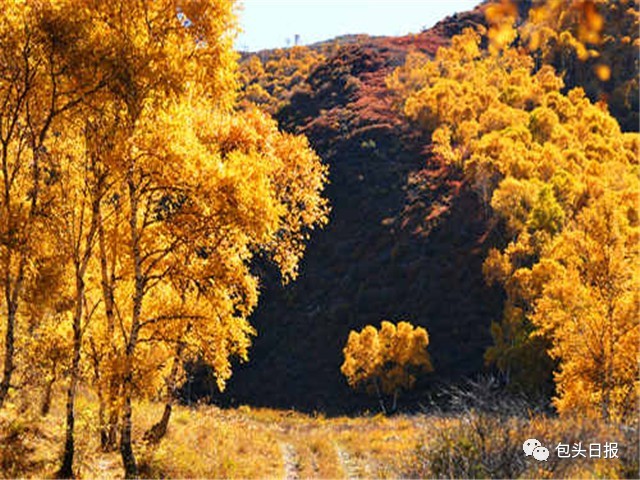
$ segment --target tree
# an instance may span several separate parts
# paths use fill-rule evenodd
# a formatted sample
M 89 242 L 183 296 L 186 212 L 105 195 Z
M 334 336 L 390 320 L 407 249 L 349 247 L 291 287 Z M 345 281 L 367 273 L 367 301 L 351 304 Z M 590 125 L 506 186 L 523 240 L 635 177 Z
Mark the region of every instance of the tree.
M 76 397 L 81 371 L 81 356 L 83 348 L 83 336 L 90 319 L 96 312 L 100 300 L 98 295 L 87 295 L 88 287 L 95 287 L 95 283 L 89 284 L 87 277 L 93 257 L 93 251 L 97 240 L 100 217 L 100 205 L 107 189 L 107 171 L 102 161 L 100 153 L 91 143 L 92 129 L 90 122 L 83 122 L 79 126 L 66 121 L 65 126 L 66 136 L 59 142 L 53 142 L 52 151 L 57 153 L 59 178 L 56 184 L 56 191 L 59 202 L 54 215 L 50 222 L 61 249 L 70 261 L 70 271 L 72 275 L 70 294 L 73 304 L 72 323 L 73 341 L 71 351 L 71 361 L 68 369 L 69 375 L 66 409 L 66 432 L 65 449 L 58 476 L 65 478 L 73 477 L 75 406 Z M 77 132 L 78 128 L 84 128 L 83 134 Z
M 91 357 L 108 395 L 121 409 L 120 448 L 127 477 L 137 476 L 137 466 L 132 446 L 132 401 L 134 394 L 154 395 L 168 374 L 168 365 L 178 365 L 184 355 L 198 355 L 211 363 L 221 388 L 231 373 L 231 356 L 245 358 L 254 331 L 247 319 L 258 301 L 259 283 L 250 266 L 256 254 L 268 256 L 280 269 L 284 282 L 296 277 L 296 266 L 302 254 L 309 230 L 326 222 L 327 203 L 321 196 L 327 172 L 304 138 L 279 133 L 274 122 L 256 110 L 235 112 L 236 89 L 235 56 L 232 50 L 232 3 L 227 1 L 178 1 L 142 2 L 123 0 L 116 2 L 87 2 L 87 26 L 92 44 L 88 56 L 96 59 L 99 77 L 106 79 L 106 88 L 88 102 L 88 119 L 101 121 L 92 141 L 102 147 L 101 162 L 108 167 L 109 194 L 99 202 L 97 235 L 103 296 L 99 311 L 103 321 L 91 321 Z M 111 344 L 116 353 L 99 351 Z M 111 378 L 119 388 L 110 390 Z
M 433 368 L 427 350 L 429 342 L 427 331 L 423 328 L 414 326 L 407 322 L 400 322 L 396 325 L 384 320 L 379 330 L 372 326 L 366 326 L 361 332 L 351 331 L 344 349 L 344 362 L 340 368 L 352 388 L 363 387 L 370 394 L 375 394 L 378 398 L 382 411 L 387 413 L 383 395 L 393 395 L 392 411 L 396 410 L 398 393 L 402 390 L 410 390 L 416 381 L 416 375 L 422 372 L 431 372 Z
M 581 212 L 573 225 L 555 239 L 544 269 L 551 272 L 535 305 L 532 321 L 539 329 L 536 334 L 552 338 L 551 356 L 559 360 L 559 368 L 555 376 L 558 392 L 555 403 L 559 411 L 618 421 L 637 418 L 639 361 L 637 347 L 640 340 L 640 326 L 637 321 L 640 290 L 640 278 L 637 267 L 640 257 L 638 242 L 640 233 L 636 209 L 640 192 L 640 183 L 635 178 L 635 196 L 625 198 L 616 192 L 609 192 Z
M 65 82 L 67 70 L 75 60 L 73 55 L 60 56 L 62 44 L 68 46 L 69 52 L 73 52 L 79 30 L 73 26 L 73 17 L 63 20 L 54 14 L 60 6 L 50 2 L 8 2 L 1 2 L 4 13 L 0 25 L 0 101 L 2 105 L 0 113 L 0 151 L 3 189 L 1 198 L 0 229 L 1 242 L 0 257 L 3 267 L 2 289 L 6 324 L 5 329 L 3 377 L 0 381 L 0 407 L 8 395 L 15 366 L 16 338 L 23 336 L 18 323 L 20 305 L 25 293 L 25 286 L 38 275 L 38 266 L 44 260 L 39 245 L 48 243 L 43 237 L 47 231 L 46 220 L 50 215 L 54 201 L 49 195 L 50 188 L 56 181 L 52 157 L 48 151 L 48 141 L 58 118 L 73 109 L 89 95 L 102 87 L 99 80 L 70 84 Z
M 555 244 L 565 238 L 565 232 L 585 230 L 581 218 L 614 191 L 618 214 L 627 217 L 632 226 L 637 225 L 637 203 L 627 201 L 637 196 L 638 133 L 623 133 L 603 103 L 592 104 L 580 87 L 563 94 L 563 82 L 549 65 L 539 65 L 521 49 L 511 48 L 512 36 L 493 31 L 493 48 L 485 52 L 479 47 L 483 32 L 466 31 L 453 39 L 451 47 L 439 49 L 434 61 L 413 59 L 391 76 L 388 83 L 405 99 L 404 108 L 407 116 L 432 133 L 433 151 L 461 171 L 467 181 L 503 223 L 505 247 L 491 250 L 483 269 L 488 282 L 503 285 L 506 295 L 503 319 L 491 327 L 495 343 L 486 353 L 486 360 L 496 364 L 517 388 L 536 391 L 550 376 L 555 365 L 563 372 L 569 368 L 558 348 L 576 339 L 570 329 L 542 329 L 543 322 L 536 312 L 543 306 L 550 311 L 547 286 L 555 279 L 549 270 Z M 601 406 L 597 383 L 580 381 L 590 394 L 581 396 L 588 404 Z M 612 350 L 611 364 L 622 365 L 629 354 L 626 348 Z M 568 384 L 562 375 L 555 374 L 556 384 L 560 391 L 559 410 Z M 599 297 L 597 284 L 586 282 L 585 298 Z M 627 241 L 619 245 L 622 257 L 635 256 Z M 595 245 L 605 248 L 610 239 L 603 235 L 594 238 Z M 633 383 L 626 374 L 618 378 L 625 378 L 624 392 L 634 391 Z M 606 375 L 606 364 L 598 363 L 599 375 Z M 586 316 L 578 325 L 586 328 Z M 509 22 L 498 28 L 511 29 Z M 611 317 L 602 323 L 616 323 Z
M 102 447 L 110 450 L 120 429 L 120 449 L 127 478 L 138 475 L 132 444 L 132 402 L 134 395 L 158 396 L 165 389 L 169 403 L 185 359 L 199 356 L 210 364 L 221 389 L 231 374 L 232 358 L 246 360 L 254 330 L 247 319 L 258 302 L 260 282 L 252 267 L 257 256 L 275 263 L 285 283 L 294 279 L 310 231 L 327 223 L 328 205 L 322 194 L 328 172 L 303 138 L 279 132 L 275 121 L 251 107 L 238 112 L 238 75 L 233 43 L 234 17 L 231 0 L 78 1 L 59 0 L 38 2 L 8 2 L 0 26 L 0 149 L 4 193 L 0 202 L 0 260 L 4 265 L 3 284 L 6 317 L 3 377 L 0 381 L 0 406 L 8 394 L 16 364 L 16 342 L 34 334 L 33 348 L 23 349 L 25 359 L 41 353 L 48 355 L 46 392 L 61 370 L 68 373 L 66 433 L 60 476 L 73 476 L 75 405 L 77 388 L 84 372 L 92 372 L 98 394 Z M 69 337 L 47 347 L 40 337 L 47 333 Z M 42 294 L 46 288 L 58 297 L 55 301 Z M 166 431 L 170 407 L 161 421 Z

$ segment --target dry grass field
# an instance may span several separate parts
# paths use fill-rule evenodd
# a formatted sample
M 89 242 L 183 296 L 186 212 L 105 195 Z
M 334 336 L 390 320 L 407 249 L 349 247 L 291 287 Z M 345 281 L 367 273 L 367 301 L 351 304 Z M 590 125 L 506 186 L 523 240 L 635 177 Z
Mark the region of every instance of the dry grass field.
M 174 410 L 167 435 L 158 446 L 151 447 L 140 442 L 134 443 L 143 476 L 157 478 L 341 478 L 398 477 L 417 444 L 422 441 L 428 428 L 444 421 L 422 415 L 386 417 L 379 415 L 374 416 L 327 418 L 321 415 L 311 416 L 292 411 L 254 409 L 244 406 L 231 410 L 223 410 L 214 406 L 200 405 L 196 407 L 177 406 Z M 62 395 L 54 401 L 51 413 L 46 417 L 40 417 L 28 407 L 13 404 L 1 412 L 2 436 L 9 440 L 0 447 L 0 477 L 50 477 L 56 469 L 64 438 Z M 83 478 L 121 478 L 123 474 L 119 452 L 103 453 L 99 446 L 96 403 L 84 396 L 78 406 L 77 475 Z M 134 438 L 141 439 L 144 431 L 161 416 L 163 404 L 149 402 L 137 404 L 134 409 Z
M 161 416 L 163 404 L 146 402 L 136 404 L 134 410 L 134 446 L 143 478 L 348 478 L 521 477 L 528 478 L 637 478 L 638 458 L 637 430 L 543 417 L 529 419 L 470 414 L 451 416 L 418 414 L 387 416 L 373 414 L 356 417 L 339 417 L 327 418 L 323 415 L 308 415 L 293 411 L 249 408 L 223 409 L 208 405 L 176 406 L 166 437 L 156 446 L 145 445 L 141 440 L 144 432 Z M 57 395 L 49 416 L 41 417 L 27 399 L 18 399 L 0 412 L 0 477 L 50 478 L 56 472 L 64 438 L 63 395 Z M 99 445 L 96 401 L 87 394 L 81 396 L 78 406 L 76 473 L 79 478 L 123 478 L 123 472 L 119 452 L 103 453 Z M 522 456 L 522 440 L 526 435 L 546 439 L 548 444 L 558 442 L 619 441 L 619 459 L 581 460 L 562 461 L 554 457 L 543 463 Z

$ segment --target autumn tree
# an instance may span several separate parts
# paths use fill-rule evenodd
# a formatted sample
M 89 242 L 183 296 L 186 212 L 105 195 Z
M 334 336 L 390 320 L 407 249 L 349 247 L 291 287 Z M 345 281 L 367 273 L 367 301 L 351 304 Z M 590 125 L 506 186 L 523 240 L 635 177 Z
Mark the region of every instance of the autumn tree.
M 93 79 L 87 83 L 67 84 L 64 76 L 72 61 L 69 57 L 60 55 L 60 45 L 74 45 L 78 30 L 71 27 L 72 18 L 60 23 L 50 15 L 58 6 L 51 2 L 6 2 L 2 3 L 4 13 L 0 25 L 0 96 L 2 104 L 0 115 L 0 150 L 3 188 L 0 224 L 2 240 L 0 255 L 3 266 L 3 301 L 6 314 L 4 325 L 4 351 L 3 374 L 0 384 L 0 407 L 6 398 L 12 383 L 12 375 L 16 367 L 15 358 L 16 342 L 24 337 L 17 320 L 21 318 L 20 305 L 25 293 L 25 286 L 37 277 L 39 266 L 46 263 L 46 249 L 41 249 L 39 245 L 50 243 L 42 237 L 47 230 L 46 219 L 51 215 L 54 202 L 50 195 L 50 187 L 56 182 L 55 171 L 47 144 L 58 118 L 77 106 L 87 96 L 101 87 L 100 82 Z
M 538 328 L 536 335 L 544 335 L 552 339 L 551 356 L 560 360 L 560 367 L 555 376 L 558 389 L 557 408 L 562 413 L 571 413 L 617 421 L 637 417 L 638 375 L 640 328 L 638 321 L 640 282 L 637 266 L 640 259 L 639 244 L 639 228 L 635 209 L 640 198 L 640 185 L 635 178 L 635 195 L 625 195 L 624 190 L 609 191 L 580 212 L 575 223 L 555 239 L 549 250 L 549 254 L 538 267 L 546 278 L 542 292 L 535 305 L 532 321 Z
M 165 389 L 169 403 L 185 358 L 199 357 L 211 364 L 221 390 L 231 374 L 231 357 L 246 359 L 254 330 L 247 320 L 257 303 L 260 283 L 251 267 L 256 255 L 269 259 L 278 267 L 284 283 L 295 278 L 310 230 L 327 222 L 328 204 L 321 195 L 328 173 L 305 139 L 279 132 L 275 121 L 251 107 L 236 111 L 238 86 L 236 56 L 233 50 L 234 13 L 231 1 L 91 1 L 7 2 L 0 28 L 0 96 L 4 103 L 0 118 L 0 142 L 4 191 L 0 219 L 5 305 L 3 378 L 0 382 L 0 406 L 8 394 L 16 364 L 16 341 L 35 335 L 29 349 L 21 349 L 26 360 L 42 354 L 48 357 L 42 364 L 52 379 L 45 382 L 46 393 L 62 370 L 67 373 L 66 440 L 59 476 L 73 476 L 76 390 L 84 372 L 92 372 L 98 396 L 103 449 L 112 448 L 117 425 L 126 477 L 138 476 L 132 444 L 132 402 L 134 395 L 156 396 Z M 64 336 L 66 331 L 71 337 L 47 345 L 43 335 Z M 167 408 L 161 423 L 165 431 L 170 412 Z
M 56 142 L 52 146 L 52 152 L 59 162 L 57 166 L 59 178 L 56 184 L 59 202 L 54 217 L 50 223 L 55 232 L 57 240 L 61 250 L 69 261 L 70 282 L 71 286 L 68 290 L 73 303 L 71 318 L 72 336 L 71 360 L 68 368 L 69 382 L 67 390 L 66 417 L 66 434 L 65 449 L 59 476 L 70 479 L 73 475 L 75 408 L 76 397 L 81 371 L 81 356 L 83 348 L 83 335 L 91 318 L 96 314 L 100 300 L 96 283 L 88 278 L 98 234 L 100 204 L 107 189 L 106 183 L 107 173 L 99 153 L 91 144 L 91 127 L 87 121 L 75 126 L 67 122 L 65 126 L 66 133 L 64 141 Z M 79 128 L 85 128 L 84 132 L 72 133 Z M 89 295 L 90 287 L 93 294 Z
M 242 88 L 240 96 L 240 105 L 247 105 L 253 104 L 259 106 L 270 114 L 275 114 L 288 103 L 292 95 L 298 90 L 305 88 L 305 80 L 314 68 L 324 60 L 325 56 L 322 52 L 304 46 L 295 46 L 287 49 L 277 49 L 268 53 L 252 54 L 243 59 L 240 63 L 240 75 Z
M 518 2 L 511 0 L 501 0 L 490 3 L 484 11 L 489 29 L 487 33 L 489 48 L 519 48 L 528 52 L 534 60 L 537 69 L 550 64 L 563 79 L 566 91 L 581 86 L 592 101 L 604 100 L 608 103 L 612 114 L 619 122 L 624 131 L 636 131 L 638 122 L 638 57 L 640 17 L 637 0 L 624 0 L 613 2 L 602 0 L 536 0 L 529 2 Z
M 433 61 L 415 56 L 389 78 L 389 83 L 404 99 L 405 114 L 432 133 L 433 151 L 458 169 L 478 195 L 489 213 L 503 222 L 505 247 L 491 251 L 484 265 L 486 280 L 502 285 L 507 295 L 503 320 L 491 327 L 496 344 L 487 351 L 486 358 L 507 373 L 514 384 L 531 389 L 542 384 L 556 361 L 560 372 L 565 371 L 565 362 L 572 361 L 557 349 L 560 345 L 574 340 L 567 329 L 552 331 L 543 327 L 538 308 L 560 308 L 561 303 L 541 302 L 549 280 L 543 268 L 553 256 L 553 246 L 569 231 L 578 230 L 586 234 L 586 225 L 580 218 L 612 192 L 622 200 L 637 196 L 638 134 L 623 133 L 603 103 L 593 105 L 579 87 L 563 94 L 564 84 L 549 65 L 536 66 L 535 61 L 525 52 L 512 47 L 509 23 L 504 31 L 489 36 L 490 50 L 480 48 L 483 31 L 468 30 L 453 39 L 451 47 L 440 49 Z M 626 216 L 634 229 L 637 225 L 637 203 L 619 200 L 617 204 L 621 215 Z M 559 408 L 571 387 L 562 380 L 568 376 L 556 375 Z M 573 380 L 582 375 L 581 385 L 596 386 L 583 363 L 579 369 L 573 370 Z M 628 241 L 617 245 L 623 258 L 637 257 Z M 618 365 L 630 353 L 616 350 L 614 364 Z M 584 287 L 595 296 L 599 286 L 588 281 Z M 599 396 L 594 393 L 587 401 L 600 406 Z M 600 336 L 603 330 L 586 329 L 589 335 Z M 606 364 L 598 363 L 599 375 L 605 375 Z M 626 392 L 635 389 L 626 375 Z M 617 323 L 611 316 L 601 325 Z M 600 236 L 603 249 L 608 240 Z
M 183 355 L 199 355 L 212 365 L 221 389 L 231 373 L 230 356 L 245 358 L 254 331 L 247 319 L 258 300 L 259 282 L 251 270 L 252 258 L 257 254 L 268 256 L 280 269 L 284 282 L 294 278 L 309 230 L 326 222 L 327 205 L 321 194 L 327 172 L 303 138 L 280 133 L 274 122 L 256 110 L 234 111 L 237 85 L 232 42 L 233 13 L 231 1 L 196 1 L 122 2 L 86 2 L 85 28 L 92 43 L 87 53 L 98 62 L 97 77 L 106 80 L 106 88 L 87 102 L 85 118 L 97 125 L 91 143 L 100 146 L 95 155 L 108 173 L 109 193 L 98 197 L 96 216 L 99 225 L 87 224 L 86 231 L 96 238 L 103 300 L 97 310 L 102 321 L 91 320 L 89 347 L 96 374 L 120 410 L 120 448 L 127 477 L 137 476 L 137 466 L 132 446 L 132 400 L 135 394 L 153 396 L 168 377 L 175 377 L 169 364 L 180 368 Z M 100 348 L 115 349 L 114 353 L 100 354 Z M 109 389 L 113 379 L 119 388 Z
M 568 88 L 582 87 L 592 101 L 606 100 L 612 113 L 625 131 L 636 131 L 638 123 L 638 57 L 640 17 L 637 0 L 624 0 L 613 2 L 602 0 L 588 0 L 573 2 L 568 0 L 554 1 L 534 1 L 524 20 L 518 28 L 518 44 L 523 46 L 539 64 L 550 64 L 559 72 Z M 494 19 L 501 15 L 497 11 Z
M 421 327 L 415 327 L 407 322 L 400 322 L 396 325 L 387 321 L 383 321 L 379 330 L 372 326 L 366 326 L 361 332 L 351 331 L 344 349 L 344 362 L 340 368 L 352 388 L 363 387 L 368 394 L 376 394 L 383 412 L 387 412 L 384 401 L 384 395 L 393 397 L 391 411 L 396 411 L 398 394 L 402 390 L 408 390 L 412 388 L 419 373 L 430 372 L 433 368 L 427 350 L 429 342 L 427 331 Z
M 65 370 L 70 373 L 67 404 L 65 453 L 60 475 L 72 477 L 74 405 L 80 366 L 82 319 L 86 303 L 84 278 L 91 256 L 91 249 L 96 230 L 99 198 L 86 182 L 88 169 L 78 159 L 72 119 L 82 103 L 107 85 L 101 77 L 88 74 L 74 77 L 69 73 L 87 67 L 82 55 L 86 52 L 86 25 L 69 2 L 13 2 L 4 21 L 2 67 L 8 75 L 2 75 L 5 89 L 3 175 L 5 180 L 4 211 L 8 235 L 26 236 L 17 244 L 12 240 L 5 243 L 5 298 L 8 317 L 6 330 L 4 376 L 0 390 L 0 404 L 6 396 L 15 364 L 14 358 L 16 330 L 20 339 L 35 336 L 35 342 L 22 350 L 28 354 L 38 353 L 48 355 L 43 364 L 50 362 L 42 411 L 47 413 L 53 383 L 65 362 L 64 340 L 55 343 L 38 337 L 46 332 L 60 333 L 68 313 L 72 311 L 72 360 Z M 40 308 L 47 304 L 52 307 L 51 294 L 60 293 L 65 297 L 56 282 L 72 289 L 69 302 L 61 301 L 53 308 Z M 28 329 L 15 330 L 18 317 L 31 319 Z M 32 303 L 21 313 L 18 308 L 22 298 Z M 74 268 L 73 281 L 68 278 L 66 266 Z M 53 261 L 58 262 L 57 270 L 49 268 Z M 45 286 L 49 289 L 45 296 L 42 291 Z

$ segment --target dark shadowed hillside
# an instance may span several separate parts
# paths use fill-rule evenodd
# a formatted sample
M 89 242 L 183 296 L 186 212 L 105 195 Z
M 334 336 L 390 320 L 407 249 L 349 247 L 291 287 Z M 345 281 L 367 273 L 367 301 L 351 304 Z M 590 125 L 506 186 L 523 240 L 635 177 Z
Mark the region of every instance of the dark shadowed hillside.
M 260 306 L 251 320 L 258 332 L 249 363 L 237 368 L 222 399 L 239 403 L 332 411 L 370 404 L 370 399 L 353 396 L 339 370 L 348 332 L 385 319 L 410 321 L 429 330 L 435 373 L 424 379 L 413 395 L 421 395 L 435 380 L 451 380 L 483 371 L 483 352 L 490 342 L 489 324 L 500 315 L 501 297 L 486 286 L 480 269 L 493 231 L 474 195 L 464 186 L 455 172 L 439 163 L 429 155 L 428 139 L 411 133 L 411 128 L 394 106 L 394 100 L 385 85 L 385 77 L 402 62 L 410 48 L 432 53 L 465 26 L 483 22 L 483 15 L 478 11 L 450 18 L 421 34 L 396 38 L 365 38 L 341 47 L 309 75 L 307 88 L 293 95 L 289 104 L 277 114 L 281 125 L 289 131 L 306 134 L 317 152 L 330 167 L 330 183 L 327 193 L 333 208 L 328 228 L 313 234 L 297 281 L 283 289 L 277 282 L 266 282 Z M 197 392 L 203 385 L 192 385 Z

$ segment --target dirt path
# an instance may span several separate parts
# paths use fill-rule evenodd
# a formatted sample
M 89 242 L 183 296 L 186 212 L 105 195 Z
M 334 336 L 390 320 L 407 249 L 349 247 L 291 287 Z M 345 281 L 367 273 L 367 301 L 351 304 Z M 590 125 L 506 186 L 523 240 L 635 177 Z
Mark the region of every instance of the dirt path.
M 296 480 L 300 478 L 299 473 L 299 463 L 298 456 L 295 449 L 292 445 L 287 443 L 281 444 L 283 458 L 284 468 L 284 480 Z
M 120 478 L 122 474 L 122 465 L 119 457 L 114 454 L 104 454 L 96 461 L 90 470 L 90 477 L 106 479 L 116 478 Z
M 366 468 L 362 465 L 345 450 L 337 444 L 335 444 L 336 453 L 345 476 L 349 480 L 353 480 L 367 477 Z

